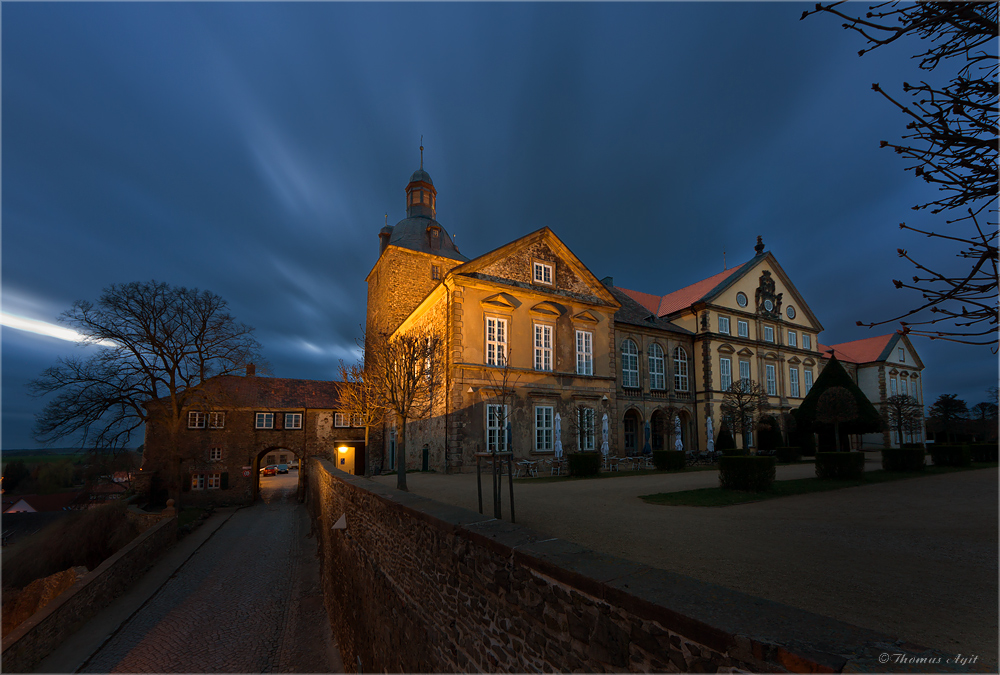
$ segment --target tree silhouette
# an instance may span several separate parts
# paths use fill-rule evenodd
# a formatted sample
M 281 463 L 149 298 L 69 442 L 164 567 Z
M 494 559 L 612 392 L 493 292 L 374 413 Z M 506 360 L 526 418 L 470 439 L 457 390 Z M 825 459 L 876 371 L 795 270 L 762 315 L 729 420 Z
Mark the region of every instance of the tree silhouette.
M 835 433 L 835 450 L 841 450 L 840 435 L 840 424 L 853 421 L 858 417 L 858 407 L 851 392 L 847 388 L 836 386 L 825 390 L 819 398 L 816 409 L 816 420 L 823 423 L 833 424 Z
M 899 394 L 887 398 L 883 408 L 883 412 L 888 426 L 896 431 L 899 444 L 903 444 L 904 432 L 911 432 L 918 428 L 922 414 L 923 408 L 913 396 Z
M 944 432 L 948 441 L 952 440 L 953 434 L 957 429 L 959 421 L 968 418 L 968 409 L 965 401 L 957 398 L 956 394 L 941 394 L 928 411 L 928 416 L 940 430 Z
M 727 417 L 732 429 L 742 437 L 744 450 L 749 448 L 749 436 L 756 426 L 757 420 L 761 413 L 769 409 L 770 405 L 766 390 L 759 382 L 749 379 L 740 379 L 733 383 L 724 394 L 721 408 L 723 415 Z
M 938 197 L 911 208 L 956 215 L 944 221 L 945 229 L 937 233 L 901 224 L 900 228 L 940 240 L 942 251 L 948 247 L 964 262 L 959 273 L 940 260 L 922 264 L 901 247 L 896 252 L 918 268 L 911 283 L 893 279 L 894 287 L 919 291 L 924 299 L 917 306 L 894 318 L 872 323 L 857 322 L 870 327 L 900 320 L 905 333 L 970 344 L 996 345 L 998 316 L 997 291 L 998 268 L 997 229 L 995 220 L 997 193 L 998 128 L 997 123 L 997 2 L 930 2 L 910 3 L 885 2 L 872 5 L 864 16 L 853 16 L 839 11 L 840 1 L 803 12 L 801 19 L 821 11 L 845 19 L 843 27 L 863 35 L 869 47 L 859 50 L 859 55 L 908 37 L 925 41 L 918 49 L 921 70 L 950 69 L 947 84 L 939 85 L 922 80 L 917 84 L 903 83 L 902 90 L 913 97 L 908 105 L 896 99 L 875 82 L 871 88 L 892 103 L 909 119 L 901 143 L 881 142 L 881 147 L 891 148 L 910 162 L 906 169 L 938 189 Z

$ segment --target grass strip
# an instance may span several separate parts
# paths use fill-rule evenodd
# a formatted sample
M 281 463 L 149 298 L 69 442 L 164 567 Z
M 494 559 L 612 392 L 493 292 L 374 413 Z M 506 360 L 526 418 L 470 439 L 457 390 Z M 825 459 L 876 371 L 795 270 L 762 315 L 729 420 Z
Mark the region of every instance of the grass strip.
M 771 491 L 757 492 L 726 490 L 717 487 L 665 493 L 643 495 L 639 498 L 650 504 L 673 506 L 697 506 L 710 507 L 727 506 L 791 496 L 901 480 L 911 479 L 970 470 L 997 468 L 999 463 L 974 463 L 969 467 L 948 467 L 926 466 L 923 472 L 892 472 L 880 470 L 866 472 L 864 480 L 860 481 L 821 479 L 813 477 L 799 479 L 774 481 Z
M 696 466 L 672 471 L 652 469 L 616 471 L 609 471 L 603 470 L 596 475 L 586 476 L 575 476 L 563 475 L 559 476 L 545 475 L 545 471 L 540 470 L 538 477 L 522 477 L 513 479 L 515 483 L 545 483 L 569 481 L 613 478 L 635 476 L 641 476 L 675 474 L 703 471 L 718 471 L 718 466 Z

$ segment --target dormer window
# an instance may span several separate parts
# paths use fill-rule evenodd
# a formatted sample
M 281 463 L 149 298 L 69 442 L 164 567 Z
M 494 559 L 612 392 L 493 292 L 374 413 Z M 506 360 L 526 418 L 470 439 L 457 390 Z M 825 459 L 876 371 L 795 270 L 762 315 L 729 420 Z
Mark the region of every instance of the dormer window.
M 553 267 L 543 263 L 535 262 L 533 265 L 533 279 L 535 283 L 538 283 L 552 285 Z

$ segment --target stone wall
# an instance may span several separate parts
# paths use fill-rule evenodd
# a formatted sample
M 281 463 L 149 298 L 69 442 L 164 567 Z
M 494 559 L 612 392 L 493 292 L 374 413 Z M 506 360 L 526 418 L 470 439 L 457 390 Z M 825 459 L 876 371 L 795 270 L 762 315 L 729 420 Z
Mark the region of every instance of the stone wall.
M 591 551 L 575 544 L 536 534 L 529 529 L 405 493 L 334 470 L 329 463 L 313 459 L 308 500 L 319 542 L 325 602 L 344 662 L 367 672 L 578 671 L 663 671 L 706 672 L 744 670 L 769 672 L 784 671 L 838 672 L 851 665 L 879 670 L 876 659 L 881 652 L 899 651 L 902 643 L 854 626 L 682 576 Z M 346 514 L 347 530 L 331 529 L 342 514 Z M 921 648 L 907 645 L 909 654 Z
M 148 529 L 102 564 L 78 581 L 69 589 L 21 624 L 18 628 L 2 638 L 2 671 L 7 672 L 28 673 L 54 649 L 90 619 L 107 606 L 153 565 L 176 539 L 177 518 L 165 518 Z

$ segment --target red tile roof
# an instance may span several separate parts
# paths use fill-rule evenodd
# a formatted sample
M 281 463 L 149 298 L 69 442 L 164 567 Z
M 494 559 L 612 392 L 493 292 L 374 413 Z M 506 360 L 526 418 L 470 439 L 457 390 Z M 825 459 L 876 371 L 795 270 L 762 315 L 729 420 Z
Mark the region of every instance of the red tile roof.
M 885 335 L 878 336 L 829 346 L 818 344 L 819 350 L 827 355 L 831 353 L 836 356 L 838 360 L 859 364 L 869 363 L 878 361 L 886 349 L 891 339 L 895 337 L 898 333 L 893 333 Z
M 335 381 L 324 381 L 258 376 L 247 377 L 232 375 L 224 375 L 210 379 L 205 384 L 205 395 L 211 401 L 211 405 L 227 408 L 242 407 L 336 409 L 339 405 L 339 392 L 344 383 Z
M 715 288 L 743 269 L 746 264 L 742 264 L 719 273 L 664 296 L 660 296 L 618 287 L 616 288 L 659 317 L 665 316 L 688 307 L 700 300 Z
M 625 294 L 633 300 L 644 307 L 652 313 L 657 313 L 661 298 L 659 296 L 637 291 L 616 287 L 615 288 Z

